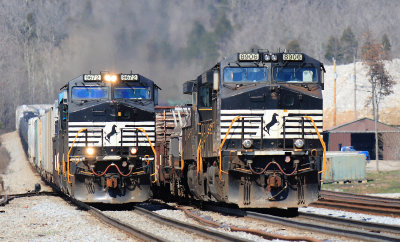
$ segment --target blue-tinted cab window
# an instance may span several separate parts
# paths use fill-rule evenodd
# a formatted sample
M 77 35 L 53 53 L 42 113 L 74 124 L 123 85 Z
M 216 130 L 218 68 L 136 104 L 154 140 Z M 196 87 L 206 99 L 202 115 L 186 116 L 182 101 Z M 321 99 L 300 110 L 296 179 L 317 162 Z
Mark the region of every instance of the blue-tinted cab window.
M 114 90 L 114 98 L 129 99 L 150 99 L 150 91 L 148 87 L 116 87 Z
M 91 87 L 87 86 L 85 87 L 73 87 L 72 90 L 72 99 L 77 99 L 81 100 L 90 99 L 107 99 L 108 97 L 108 87 Z

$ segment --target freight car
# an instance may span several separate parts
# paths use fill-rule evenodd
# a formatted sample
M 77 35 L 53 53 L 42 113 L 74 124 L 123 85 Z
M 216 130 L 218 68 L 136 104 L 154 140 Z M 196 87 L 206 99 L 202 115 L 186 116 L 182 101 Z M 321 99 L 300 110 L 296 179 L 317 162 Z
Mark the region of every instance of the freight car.
M 139 74 L 119 74 L 101 73 L 99 74 L 84 74 L 70 81 L 62 88 L 54 105 L 47 109 L 39 109 L 35 112 L 25 111 L 19 121 L 22 142 L 27 144 L 26 149 L 30 161 L 44 179 L 58 187 L 64 193 L 80 201 L 94 203 L 118 203 L 141 202 L 151 198 L 150 184 L 157 179 L 155 167 L 156 156 L 154 147 L 155 141 L 155 117 L 154 106 L 158 98 L 158 87 L 153 81 Z
M 324 86 L 324 67 L 322 63 L 303 53 L 271 53 L 265 50 L 257 50 L 247 53 L 238 53 L 221 61 L 193 80 L 183 83 L 183 93 L 191 95 L 192 104 L 185 107 L 188 112 L 181 122 L 173 122 L 175 126 L 168 139 L 158 143 L 159 150 L 167 150 L 160 157 L 158 186 L 161 194 L 170 193 L 177 196 L 193 198 L 204 201 L 213 201 L 233 204 L 247 208 L 268 208 L 272 207 L 289 208 L 294 211 L 317 200 L 319 195 L 321 174 L 324 162 L 325 145 L 321 136 L 323 113 L 322 90 Z M 167 125 L 161 114 L 157 126 Z M 179 110 L 172 109 L 169 111 L 179 114 Z

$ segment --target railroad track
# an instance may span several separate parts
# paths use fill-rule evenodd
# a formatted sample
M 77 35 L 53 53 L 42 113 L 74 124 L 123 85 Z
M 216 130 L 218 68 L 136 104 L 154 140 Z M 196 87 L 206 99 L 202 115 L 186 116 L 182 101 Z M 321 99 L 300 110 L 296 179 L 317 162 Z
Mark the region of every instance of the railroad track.
M 2 205 L 6 204 L 12 200 L 16 198 L 24 197 L 41 196 L 59 196 L 59 194 L 55 192 L 51 192 L 44 191 L 40 192 L 30 192 L 18 194 L 11 194 L 7 195 L 5 192 L 4 195 L 0 196 L 0 205 Z
M 344 218 L 330 216 L 324 215 L 314 214 L 308 213 L 300 212 L 297 218 L 305 220 L 313 220 L 326 223 L 336 224 L 345 227 L 351 227 L 355 229 L 362 229 L 368 231 L 373 231 L 376 233 L 389 233 L 394 234 L 400 236 L 400 226 L 396 225 L 392 225 L 379 223 L 374 223 L 362 221 L 346 219 Z
M 139 206 L 133 206 L 130 211 L 121 211 L 124 212 L 134 212 L 143 216 L 145 216 L 156 222 L 181 230 L 191 233 L 195 234 L 205 239 L 220 241 L 247 241 L 235 236 L 208 229 L 208 228 L 191 224 L 186 223 L 164 216 L 163 216 Z M 102 221 L 135 237 L 145 241 L 165 241 L 169 239 L 167 238 L 161 237 L 142 229 L 138 226 L 134 226 L 130 224 L 124 222 L 118 219 L 108 215 L 101 210 L 87 204 L 68 197 L 71 202 L 80 208 L 86 210 L 91 214 Z
M 400 217 L 400 199 L 394 199 L 352 194 L 326 191 L 321 191 L 321 199 L 316 202 L 311 204 L 311 206 L 318 207 L 328 208 L 333 209 L 340 209 L 355 212 L 361 212 L 363 213 L 384 216 Z
M 288 218 L 251 211 L 214 206 L 209 206 L 207 205 L 204 207 L 208 210 L 225 214 L 237 216 L 241 216 L 259 220 L 270 223 L 278 224 L 294 228 L 322 233 L 337 236 L 341 236 L 355 239 L 366 240 L 393 241 L 400 241 L 400 227 L 396 226 L 372 223 L 328 216 L 315 214 L 302 213 L 300 212 L 298 217 Z
M 99 209 L 74 199 L 70 197 L 66 197 L 59 193 L 55 192 L 28 192 L 26 193 L 5 195 L 0 198 L 2 202 L 0 205 L 6 204 L 16 198 L 38 196 L 59 196 L 64 197 L 65 200 L 69 201 L 80 209 L 87 211 L 92 215 L 105 223 L 134 237 L 146 241 L 166 241 L 168 238 L 161 237 L 146 231 L 138 227 L 121 221 L 108 215 Z M 212 230 L 206 227 L 199 226 L 185 223 L 158 214 L 138 206 L 134 206 L 132 212 L 134 212 L 147 217 L 157 222 L 182 230 L 195 234 L 204 239 L 222 241 L 247 241 L 238 237 Z
M 59 196 L 70 202 L 74 205 L 81 209 L 89 212 L 89 213 L 105 223 L 137 238 L 146 241 L 166 241 L 168 238 L 161 237 L 146 231 L 138 227 L 121 221 L 108 215 L 99 209 L 77 200 L 70 197 L 67 197 L 63 194 L 56 192 L 48 192 L 45 191 L 41 192 L 27 192 L 27 193 L 4 195 L 0 197 L 0 205 L 4 205 L 16 198 L 38 196 Z M 130 207 L 133 212 L 145 216 L 159 223 L 194 234 L 204 239 L 222 241 L 248 241 L 242 239 L 239 237 L 209 229 L 209 228 L 186 223 L 161 215 L 138 206 Z

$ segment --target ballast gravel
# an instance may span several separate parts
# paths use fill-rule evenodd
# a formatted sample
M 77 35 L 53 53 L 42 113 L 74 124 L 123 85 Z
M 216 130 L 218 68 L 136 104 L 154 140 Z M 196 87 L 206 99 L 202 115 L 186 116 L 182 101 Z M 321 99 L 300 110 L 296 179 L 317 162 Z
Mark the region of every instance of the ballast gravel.
M 128 235 L 120 231 L 102 223 L 86 211 L 82 211 L 64 201 L 62 198 L 50 196 L 39 196 L 35 197 L 20 198 L 12 200 L 6 206 L 0 207 L 0 241 L 111 241 L 136 241 Z
M 309 207 L 305 208 L 300 208 L 299 211 L 307 213 L 316 214 L 326 215 L 329 216 L 342 218 L 355 220 L 374 223 L 379 223 L 400 226 L 400 218 L 399 218 L 384 216 L 371 215 L 367 214 L 350 212 L 339 210 L 312 207 Z
M 202 217 L 214 221 L 223 225 L 219 228 L 214 228 L 210 227 L 210 229 L 225 233 L 229 233 L 230 235 L 240 237 L 240 238 L 252 241 L 268 241 L 261 237 L 251 234 L 243 232 L 233 232 L 229 231 L 229 225 L 245 228 L 252 229 L 261 230 L 268 233 L 284 236 L 291 236 L 308 237 L 317 239 L 322 240 L 352 241 L 347 238 L 336 236 L 326 235 L 309 231 L 300 230 L 289 227 L 286 227 L 261 221 L 254 219 L 243 217 L 228 216 L 219 214 L 219 213 L 207 211 L 202 211 L 195 209 L 194 211 L 197 215 Z M 182 211 L 177 211 L 164 209 L 156 211 L 159 214 L 168 217 L 174 218 L 181 221 L 188 223 L 200 225 L 194 220 L 187 217 Z
M 192 219 L 187 217 L 183 211 L 178 210 L 162 209 L 163 210 L 154 211 L 157 213 L 164 216 L 176 219 L 177 220 L 187 223 L 204 226 L 203 225 Z M 207 227 L 211 230 L 212 230 L 224 233 L 241 238 L 242 239 L 253 241 L 269 241 L 258 236 L 243 232 L 233 232 L 229 231 L 228 226 L 224 226 L 220 228 Z
M 12 200 L 7 204 L 0 207 L 0 241 L 110 241 L 135 241 L 135 239 L 117 229 L 103 223 L 85 211 L 78 210 L 75 206 L 71 205 L 60 197 L 46 196 L 18 198 Z M 2 143 L 6 148 L 10 154 L 11 160 L 6 173 L 3 178 L 7 194 L 12 194 L 25 193 L 34 189 L 35 183 L 40 183 L 43 191 L 51 191 L 51 188 L 42 182 L 40 177 L 31 166 L 26 158 L 17 131 L 1 135 Z
M 161 238 L 166 241 L 211 241 L 196 234 L 192 234 L 192 233 L 177 229 L 172 226 L 166 225 L 155 221 L 144 215 L 138 214 L 133 211 L 102 211 L 107 215 L 118 219 L 123 222 L 131 225 L 147 232 L 155 235 Z M 179 210 L 175 212 L 180 212 Z

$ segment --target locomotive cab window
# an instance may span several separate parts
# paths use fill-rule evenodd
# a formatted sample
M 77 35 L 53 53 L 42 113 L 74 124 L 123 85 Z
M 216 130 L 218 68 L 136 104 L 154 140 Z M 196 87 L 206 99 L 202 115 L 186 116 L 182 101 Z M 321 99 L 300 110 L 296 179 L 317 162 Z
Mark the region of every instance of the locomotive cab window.
M 210 90 L 211 88 L 207 86 L 201 86 L 199 90 L 199 107 L 211 107 L 211 92 Z
M 273 77 L 276 82 L 295 83 L 316 83 L 318 82 L 317 73 L 317 69 L 313 67 L 302 68 L 294 67 L 281 67 L 277 66 L 273 68 Z
M 228 83 L 247 82 L 265 82 L 267 81 L 268 73 L 268 68 L 264 67 L 228 67 L 224 69 L 224 82 Z
M 150 94 L 150 88 L 148 87 L 131 87 L 127 86 L 125 87 L 115 87 L 114 92 L 114 98 L 119 99 L 117 98 L 128 99 L 150 99 L 151 95 Z
M 107 99 L 108 97 L 108 87 L 87 86 L 86 86 L 80 86 L 76 87 L 72 87 L 72 93 L 71 95 L 73 100 L 80 100 L 99 99 Z

